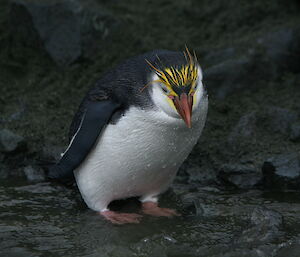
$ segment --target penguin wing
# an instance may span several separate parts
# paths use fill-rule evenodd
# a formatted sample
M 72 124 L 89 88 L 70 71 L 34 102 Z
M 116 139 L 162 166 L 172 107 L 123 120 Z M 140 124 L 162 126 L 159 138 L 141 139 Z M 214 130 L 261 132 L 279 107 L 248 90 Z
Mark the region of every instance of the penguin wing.
M 73 180 L 73 170 L 77 168 L 84 160 L 92 148 L 104 126 L 109 123 L 110 120 L 115 111 L 120 107 L 120 104 L 110 100 L 105 100 L 103 101 L 90 101 L 87 105 L 86 109 L 82 117 L 80 125 L 72 139 L 67 149 L 62 157 L 59 162 L 49 168 L 48 175 L 49 179 L 57 179 L 63 182 Z

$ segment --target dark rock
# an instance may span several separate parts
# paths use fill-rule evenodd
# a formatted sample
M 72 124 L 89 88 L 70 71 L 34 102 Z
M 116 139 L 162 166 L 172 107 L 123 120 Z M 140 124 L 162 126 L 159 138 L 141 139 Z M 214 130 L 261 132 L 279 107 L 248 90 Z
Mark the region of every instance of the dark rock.
M 240 144 L 240 142 L 242 142 L 246 140 L 254 140 L 257 132 L 257 128 L 256 126 L 257 120 L 257 116 L 256 112 L 251 112 L 242 116 L 229 135 L 228 139 L 228 143 L 232 146 L 236 146 Z
M 261 182 L 262 178 L 262 174 L 254 165 L 246 164 L 227 164 L 222 167 L 220 171 L 218 177 L 226 183 L 235 186 L 236 188 L 243 189 L 249 189 L 253 188 Z
M 297 120 L 298 116 L 296 112 L 286 109 L 274 106 L 268 106 L 264 111 L 262 115 L 262 117 L 260 117 L 260 123 L 265 124 L 271 132 L 280 133 L 284 135 L 289 135 L 291 127 Z
M 275 76 L 279 76 L 281 74 L 285 71 L 294 72 L 300 72 L 300 59 L 298 58 L 300 55 L 300 27 L 293 28 L 287 27 L 288 28 L 283 28 L 278 31 L 272 32 L 263 37 L 258 39 L 258 43 L 265 49 L 266 57 L 269 59 L 267 60 L 269 67 L 269 69 L 272 68 Z
M 233 206 L 233 202 L 227 199 L 220 196 L 219 192 L 208 192 L 204 190 L 201 192 L 192 192 L 181 195 L 181 201 L 183 205 L 184 211 L 186 213 L 193 216 L 212 218 L 215 217 L 222 217 L 220 216 L 227 217 L 232 214 L 236 211 Z M 240 210 L 238 206 L 238 215 L 243 216 L 244 209 Z
M 218 98 L 224 98 L 230 94 L 239 90 L 250 84 L 252 80 L 249 76 L 253 67 L 253 60 L 249 57 L 243 57 L 239 59 L 230 59 L 204 70 L 204 82 L 213 94 Z
M 273 157 L 264 162 L 262 169 L 263 175 L 264 177 L 263 182 L 266 187 L 272 189 L 298 189 L 299 191 L 300 185 L 300 161 L 298 153 L 288 153 L 286 154 L 281 154 Z
M 271 210 L 265 207 L 256 207 L 253 211 L 251 215 L 251 224 L 254 226 L 265 226 L 278 230 L 282 226 L 283 222 L 283 218 L 281 214 L 273 210 Z
M 65 0 L 61 1 L 50 0 L 42 1 L 34 1 L 14 0 L 11 4 L 10 14 L 11 18 L 11 35 L 15 43 L 22 44 L 27 46 L 40 48 L 44 47 L 46 51 L 57 64 L 62 65 L 67 65 L 82 57 L 87 57 L 92 58 L 96 50 L 102 45 L 103 41 L 114 28 L 117 23 L 114 17 L 96 4 L 96 1 Z
M 208 209 L 206 207 L 201 198 L 201 197 L 198 196 L 194 194 L 187 194 L 182 197 L 182 201 L 184 209 L 188 212 L 191 213 L 196 216 L 209 216 L 211 215 L 211 211 Z
M 35 168 L 31 166 L 27 166 L 24 168 L 24 172 L 26 177 L 28 181 L 33 182 L 40 182 L 45 180 L 45 175 L 44 171 L 40 168 Z
M 299 257 L 300 249 L 300 242 L 296 243 L 293 243 L 286 246 L 280 249 L 277 253 L 276 257 Z
M 194 153 L 192 153 L 189 159 L 183 163 L 179 170 L 178 175 L 177 177 L 190 182 L 193 183 L 199 183 L 203 186 L 205 185 L 209 185 L 215 182 L 217 177 L 217 171 L 213 168 L 211 157 L 206 154 L 199 154 L 199 152 L 197 153 L 194 149 Z
M 257 167 L 258 165 L 253 158 L 251 154 L 256 147 L 260 135 L 259 124 L 259 113 L 255 111 L 248 113 L 243 115 L 233 127 L 227 138 L 226 146 L 226 150 L 225 154 L 230 158 L 224 161 L 232 164 L 235 163 L 245 164 L 251 163 L 250 164 L 254 162 Z M 222 172 L 221 175 L 225 180 L 233 180 L 229 183 L 233 182 L 237 187 L 240 182 L 238 182 L 240 175 L 243 175 L 244 179 L 249 179 L 250 184 L 247 187 L 245 183 L 246 188 L 252 184 L 258 182 L 257 178 L 261 176 L 257 170 L 253 172 L 253 168 L 250 168 L 252 171 L 246 176 L 247 172 L 240 172 L 245 169 L 249 171 L 249 168 L 244 166 L 238 167 L 240 165 L 229 165 L 232 167 L 223 167 L 223 164 L 221 167 Z M 232 181 L 236 179 L 236 182 Z
M 4 179 L 8 178 L 9 174 L 8 175 L 9 171 L 9 170 L 7 166 L 1 162 L 0 163 L 0 179 Z
M 287 71 L 296 73 L 300 71 L 300 47 L 300 26 L 293 28 L 291 27 L 282 29 L 271 33 L 264 37 L 257 39 L 258 45 L 255 43 L 253 48 L 248 49 L 246 52 L 241 45 L 239 51 L 245 53 L 244 57 L 236 58 L 237 49 L 229 48 L 207 53 L 204 57 L 205 62 L 212 66 L 204 70 L 204 82 L 210 90 L 210 92 L 218 98 L 222 99 L 235 92 L 246 89 L 255 89 L 257 84 L 257 80 L 262 79 L 278 79 L 283 73 Z
M 61 155 L 66 149 L 65 147 L 50 145 L 46 146 L 44 146 L 42 150 L 42 156 L 41 154 L 42 159 L 51 162 L 56 162 L 61 159 Z
M 258 245 L 262 243 L 268 243 L 277 238 L 281 235 L 280 229 L 283 223 L 283 218 L 281 214 L 275 211 L 268 209 L 264 207 L 258 207 L 253 210 L 250 218 L 252 227 L 243 231 L 239 237 L 235 239 L 235 243 L 239 244 L 244 243 L 252 245 Z
M 248 148 L 259 140 L 258 136 L 260 132 L 269 134 L 272 133 L 280 134 L 284 136 L 289 136 L 295 139 L 297 138 L 297 132 L 300 132 L 300 129 L 295 125 L 298 118 L 298 116 L 296 112 L 286 109 L 274 106 L 268 106 L 259 112 L 257 111 L 253 112 L 243 115 L 237 123 L 233 128 L 228 137 L 228 145 L 231 150 L 247 150 Z M 293 133 L 290 131 L 294 131 Z
M 7 129 L 3 129 L 1 130 L 0 131 L 0 152 L 8 153 L 16 150 L 25 144 L 24 138 L 21 136 L 15 134 L 9 130 Z
M 295 141 L 295 142 L 300 140 L 300 123 L 298 122 L 299 123 L 292 124 L 291 128 L 290 129 L 290 140 Z
M 216 180 L 216 172 L 212 169 L 208 167 L 194 166 L 194 165 L 189 167 L 184 171 L 189 175 L 189 179 L 187 179 L 191 182 L 195 182 L 200 183 L 203 185 L 211 184 L 212 183 Z

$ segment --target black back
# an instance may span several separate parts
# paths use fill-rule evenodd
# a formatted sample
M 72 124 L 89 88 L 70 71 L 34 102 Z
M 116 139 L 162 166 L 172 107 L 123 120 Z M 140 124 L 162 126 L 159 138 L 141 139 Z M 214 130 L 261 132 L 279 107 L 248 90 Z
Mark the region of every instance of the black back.
M 104 74 L 102 78 L 97 81 L 95 85 L 87 94 L 82 101 L 70 127 L 69 139 L 71 139 L 78 129 L 83 114 L 89 102 L 92 101 L 111 100 L 122 105 L 116 116 L 119 116 L 125 113 L 129 106 L 137 106 L 141 108 L 146 109 L 153 107 L 153 103 L 149 94 L 149 90 L 141 90 L 150 80 L 150 75 L 153 70 L 146 61 L 147 60 L 156 67 L 160 68 L 174 66 L 180 66 L 186 63 L 186 60 L 183 53 L 164 50 L 156 50 L 128 59 L 114 68 Z

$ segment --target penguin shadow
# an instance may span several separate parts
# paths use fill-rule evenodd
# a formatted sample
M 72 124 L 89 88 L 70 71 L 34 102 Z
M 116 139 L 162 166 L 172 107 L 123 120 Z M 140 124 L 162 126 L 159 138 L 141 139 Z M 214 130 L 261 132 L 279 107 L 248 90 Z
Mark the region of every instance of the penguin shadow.
M 138 201 L 138 197 L 133 197 L 129 198 L 120 200 L 115 200 L 111 202 L 108 206 L 109 209 L 113 211 L 119 212 L 140 213 L 141 211 L 141 206 L 142 206 L 139 200 Z

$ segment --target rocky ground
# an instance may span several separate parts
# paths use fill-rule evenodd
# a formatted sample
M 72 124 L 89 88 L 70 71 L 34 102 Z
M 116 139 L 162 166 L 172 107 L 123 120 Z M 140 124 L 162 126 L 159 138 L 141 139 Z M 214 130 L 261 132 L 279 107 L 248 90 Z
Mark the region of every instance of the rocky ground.
M 183 50 L 185 45 L 195 50 L 204 71 L 204 82 L 208 88 L 210 102 L 207 124 L 198 144 L 182 167 L 174 184 L 173 189 L 182 209 L 196 218 L 192 226 L 203 226 L 205 218 L 214 223 L 212 231 L 218 231 L 219 217 L 225 217 L 225 222 L 233 218 L 234 229 L 226 228 L 229 232 L 221 235 L 219 244 L 216 235 L 208 235 L 216 248 L 212 250 L 194 243 L 189 256 L 201 256 L 195 253 L 201 251 L 203 256 L 283 256 L 287 252 L 294 257 L 299 250 L 299 220 L 296 214 L 299 208 L 300 168 L 300 29 L 299 3 L 295 1 L 252 1 L 248 3 L 237 1 L 180 0 L 170 1 L 105 1 L 96 0 L 82 1 L 46 1 L 2 0 L 0 4 L 0 176 L 4 194 L 14 198 L 16 187 L 4 185 L 10 181 L 32 185 L 47 184 L 42 166 L 58 158 L 59 154 L 67 146 L 67 131 L 74 112 L 88 88 L 109 68 L 128 57 L 159 48 L 174 50 Z M 166 252 L 164 256 L 176 256 L 176 246 L 173 252 Z M 236 237 L 230 233 L 241 229 Z M 227 255 L 220 255 L 221 247 Z M 188 236 L 192 238 L 194 234 L 187 232 Z M 146 250 L 143 256 L 150 256 Z

